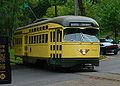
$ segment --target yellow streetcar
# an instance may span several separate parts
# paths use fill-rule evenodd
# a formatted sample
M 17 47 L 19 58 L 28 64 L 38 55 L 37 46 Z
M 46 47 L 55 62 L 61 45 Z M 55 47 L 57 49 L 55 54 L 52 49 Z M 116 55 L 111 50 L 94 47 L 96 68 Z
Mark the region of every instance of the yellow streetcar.
M 59 16 L 61 17 L 57 17 L 48 19 L 42 19 L 37 22 L 18 28 L 16 30 L 14 37 L 14 47 L 15 57 L 19 57 L 23 58 L 23 62 L 26 63 L 34 63 L 38 62 L 42 64 L 46 63 L 45 64 L 52 67 L 63 67 L 67 68 L 76 67 L 84 67 L 91 66 L 91 68 L 94 68 L 94 66 L 99 66 L 100 48 L 98 37 L 99 27 L 98 23 L 93 19 L 88 17 L 80 16 Z

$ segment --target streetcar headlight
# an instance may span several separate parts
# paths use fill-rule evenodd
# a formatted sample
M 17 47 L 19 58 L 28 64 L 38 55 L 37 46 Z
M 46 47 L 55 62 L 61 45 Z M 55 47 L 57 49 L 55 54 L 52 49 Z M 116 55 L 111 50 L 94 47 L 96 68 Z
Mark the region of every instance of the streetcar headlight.
M 78 52 L 80 52 L 84 55 L 86 55 L 89 50 L 90 49 L 80 49 L 80 51 Z
M 82 54 L 85 55 L 86 54 L 86 50 L 82 50 Z

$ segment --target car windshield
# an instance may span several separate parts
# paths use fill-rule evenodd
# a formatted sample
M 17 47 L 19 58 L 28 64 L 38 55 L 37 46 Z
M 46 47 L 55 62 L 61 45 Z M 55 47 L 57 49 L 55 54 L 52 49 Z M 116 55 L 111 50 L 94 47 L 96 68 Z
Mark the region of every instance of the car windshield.
M 113 42 L 113 39 L 100 39 L 100 42 L 111 42 L 109 43 Z
M 94 35 L 96 35 L 94 31 L 94 33 L 92 33 L 93 28 L 91 31 L 91 34 L 89 30 L 83 30 L 76 28 L 70 28 L 66 30 L 65 29 L 64 36 L 64 41 L 69 42 L 98 42 L 99 41 L 97 37 Z

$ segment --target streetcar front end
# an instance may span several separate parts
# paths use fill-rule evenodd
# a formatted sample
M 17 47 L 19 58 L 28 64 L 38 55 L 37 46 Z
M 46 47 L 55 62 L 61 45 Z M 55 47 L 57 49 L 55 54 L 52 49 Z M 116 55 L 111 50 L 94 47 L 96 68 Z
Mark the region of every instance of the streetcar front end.
M 99 26 L 97 22 L 94 19 L 86 17 L 80 16 L 66 16 L 64 17 L 59 17 L 57 21 L 57 19 L 53 22 L 56 22 L 62 25 L 62 29 L 58 28 L 56 28 L 54 33 L 53 38 L 55 38 L 56 42 L 55 40 L 54 45 L 51 41 L 51 45 L 50 48 L 51 52 L 50 57 L 53 57 L 50 60 L 50 64 L 55 64 L 53 65 L 63 67 L 67 68 L 76 67 L 84 68 L 82 67 L 94 68 L 94 66 L 99 66 L 100 49 L 99 34 Z M 58 34 L 61 32 L 61 35 Z M 57 40 L 60 39 L 61 39 L 61 41 Z M 52 36 L 51 37 L 52 39 Z
M 92 28 L 83 28 L 85 29 L 77 28 L 66 28 L 64 31 L 64 42 L 62 44 L 62 65 L 66 67 L 82 66 L 86 66 L 91 65 L 92 67 L 95 66 L 99 66 L 100 49 L 99 41 L 97 37 L 98 33 L 98 29 Z

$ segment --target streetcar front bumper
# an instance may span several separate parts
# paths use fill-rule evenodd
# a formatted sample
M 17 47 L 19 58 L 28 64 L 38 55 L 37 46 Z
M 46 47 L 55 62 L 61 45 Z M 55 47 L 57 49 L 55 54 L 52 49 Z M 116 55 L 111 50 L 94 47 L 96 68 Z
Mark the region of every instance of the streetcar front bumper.
M 90 65 L 88 64 L 95 66 L 99 66 L 99 58 L 80 58 L 82 59 L 74 58 L 63 58 L 59 59 L 53 59 L 57 61 L 54 62 L 53 60 L 54 64 L 55 65 L 61 67 L 73 67 L 77 66 Z

